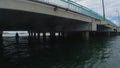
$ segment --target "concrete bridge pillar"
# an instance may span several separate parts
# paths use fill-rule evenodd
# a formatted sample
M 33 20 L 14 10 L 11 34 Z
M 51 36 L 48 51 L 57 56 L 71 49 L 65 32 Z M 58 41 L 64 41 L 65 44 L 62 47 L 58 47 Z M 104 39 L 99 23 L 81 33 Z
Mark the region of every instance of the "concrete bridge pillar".
M 3 36 L 3 31 L 0 31 L 0 44 L 3 44 L 3 37 L 2 34 Z
M 120 33 L 118 32 L 115 33 L 118 35 L 120 35 Z
M 32 32 L 30 33 L 31 39 L 33 39 L 34 33 Z
M 64 32 L 59 32 L 59 36 L 58 37 L 62 38 L 60 39 L 64 38 Z
M 36 32 L 34 32 L 34 39 L 36 39 L 36 36 L 37 38 Z
M 97 24 L 95 19 L 92 19 L 92 22 L 89 22 L 89 26 L 88 30 L 92 31 L 96 31 L 97 29 Z
M 4 53 L 3 52 L 3 35 L 2 37 L 3 31 L 0 31 L 0 54 Z
M 17 32 L 15 36 L 16 44 L 19 44 L 19 34 Z
M 86 32 L 82 32 L 82 36 L 84 40 L 89 40 L 90 39 L 90 35 L 89 31 L 84 31 Z
M 56 38 L 55 33 L 56 32 L 50 32 L 50 47 L 53 48 L 55 47 Z
M 40 39 L 40 32 L 30 31 L 27 33 L 29 34 L 28 37 L 28 41 L 30 45 L 33 44 L 38 43 L 36 42 L 41 42 Z
M 96 32 L 96 36 L 108 36 L 108 37 L 112 35 L 113 35 L 113 33 L 109 31 L 107 32 Z
M 61 39 L 62 35 L 62 33 L 60 32 L 58 32 L 58 39 Z
M 50 32 L 50 38 L 53 42 L 55 39 L 55 32 Z
M 40 39 L 40 32 L 38 32 L 37 35 L 37 39 Z
M 29 34 L 28 37 L 30 39 L 34 38 L 33 37 L 33 32 L 29 31 L 28 34 Z
M 90 34 L 91 38 L 92 37 L 98 36 L 96 34 L 96 31 L 91 31 Z
M 28 31 L 28 43 L 30 44 L 32 37 L 32 32 L 30 31 Z
M 118 32 L 114 32 L 114 35 L 119 35 Z
M 107 32 L 107 36 L 111 36 L 111 32 Z
M 74 31 L 72 32 L 65 32 L 64 34 L 64 38 L 67 39 L 78 39 L 85 40 L 89 40 L 90 36 L 90 32 L 88 31 Z
M 46 41 L 46 32 L 43 32 L 43 41 Z
M 29 42 L 30 42 L 34 43 L 36 39 L 36 32 L 31 31 L 29 36 L 30 36 Z
M 108 37 L 112 35 L 112 33 L 110 32 L 102 32 L 103 34 L 103 36 L 108 36 Z

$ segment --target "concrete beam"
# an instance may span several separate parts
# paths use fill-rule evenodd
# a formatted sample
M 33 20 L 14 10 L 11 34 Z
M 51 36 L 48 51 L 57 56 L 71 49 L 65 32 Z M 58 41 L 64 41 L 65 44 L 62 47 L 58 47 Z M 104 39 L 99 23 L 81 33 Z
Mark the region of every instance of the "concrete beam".
M 104 25 L 97 25 L 97 31 L 100 32 L 114 32 L 114 29 L 113 28 L 107 27 Z
M 96 31 L 97 29 L 98 27 L 99 28 L 98 30 L 103 30 L 101 29 L 99 27 L 100 26 L 97 27 L 97 25 L 102 24 L 102 25 L 106 25 L 107 23 L 105 21 L 101 21 L 96 19 L 89 16 L 88 16 L 81 14 L 76 13 L 68 10 L 67 12 L 66 9 L 57 7 L 56 6 L 52 6 L 45 4 L 34 2 L 27 0 L 0 0 L 0 8 L 3 9 L 9 9 L 20 10 L 29 12 L 33 12 L 41 14 L 43 14 L 56 17 L 61 17 L 67 19 L 72 19 L 69 21 L 68 22 L 70 25 L 67 25 L 66 22 L 62 22 L 66 24 L 62 25 L 59 25 L 59 24 L 54 26 L 53 29 L 55 28 L 59 28 L 54 31 L 70 31 L 68 30 L 73 31 Z M 107 28 L 105 27 L 109 27 L 107 26 L 104 27 L 106 28 L 100 27 L 104 29 L 103 31 L 113 31 L 114 28 L 112 27 Z M 42 21 L 39 23 L 36 23 L 35 26 L 33 24 L 34 28 L 38 29 L 35 27 L 37 24 L 40 25 L 41 22 L 43 23 L 47 23 L 46 24 L 42 24 L 43 26 L 47 26 L 46 25 L 47 24 L 49 23 L 45 21 Z M 75 21 L 70 23 L 69 22 L 72 20 L 77 20 L 77 24 L 76 23 Z M 48 31 L 50 27 L 47 29 L 43 31 Z M 82 21 L 84 23 L 78 22 L 78 21 Z M 55 20 L 54 22 L 59 22 Z M 49 19 L 44 19 L 44 20 L 48 20 Z M 49 25 L 51 26 L 53 26 L 53 25 Z M 54 9 L 57 8 L 56 10 Z M 60 18 L 59 21 L 61 20 Z M 52 18 L 48 18 L 50 19 Z M 48 24 L 47 27 L 48 26 L 49 26 Z M 42 28 L 43 30 L 43 27 Z
M 61 17 L 72 19 L 79 20 L 87 22 L 92 22 L 92 19 L 94 18 L 85 15 L 76 13 L 71 11 L 67 11 L 64 9 L 56 7 L 59 8 L 55 11 L 54 10 L 55 7 L 53 6 L 48 5 L 40 3 L 38 3 L 26 0 L 0 0 L 0 8 L 9 9 L 20 10 L 25 11 L 34 12 L 38 13 L 51 15 Z

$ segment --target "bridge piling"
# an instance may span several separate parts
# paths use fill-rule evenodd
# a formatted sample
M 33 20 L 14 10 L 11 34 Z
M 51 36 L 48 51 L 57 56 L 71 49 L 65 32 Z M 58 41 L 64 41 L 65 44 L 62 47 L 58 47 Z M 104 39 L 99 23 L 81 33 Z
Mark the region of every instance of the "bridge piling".
M 37 35 L 37 39 L 40 40 L 40 32 L 38 32 Z
M 33 32 L 30 32 L 30 39 L 33 39 L 33 34 L 34 36 Z
M 104 36 L 108 37 L 111 36 L 118 35 L 118 32 L 114 32 L 108 31 L 106 32 L 96 32 L 96 36 Z
M 90 38 L 93 38 L 97 36 L 97 32 L 95 31 L 90 31 L 89 34 Z
M 46 32 L 43 32 L 43 40 L 45 43 L 46 39 Z
M 50 32 L 50 47 L 53 48 L 55 47 L 54 43 L 56 42 L 56 38 L 55 33 L 57 32 Z
M 50 40 L 53 41 L 55 40 L 55 32 L 50 32 Z
M 62 36 L 62 33 L 60 32 L 58 32 L 58 39 L 60 40 Z
M 16 44 L 19 44 L 19 34 L 17 32 L 15 36 Z
M 28 40 L 31 40 L 32 34 L 32 32 L 28 31 Z
M 36 32 L 34 32 L 34 38 L 36 41 L 37 34 L 36 36 Z
M 3 52 L 3 35 L 2 37 L 3 31 L 0 31 L 0 54 L 4 53 Z
M 82 38 L 85 40 L 89 40 L 90 39 L 90 35 L 89 31 L 83 31 L 82 34 Z
M 111 36 L 111 32 L 107 32 L 107 36 Z
M 88 31 L 73 31 L 71 32 L 65 32 L 64 34 L 64 38 L 67 39 L 76 39 L 85 40 L 89 40 L 90 36 L 90 32 Z

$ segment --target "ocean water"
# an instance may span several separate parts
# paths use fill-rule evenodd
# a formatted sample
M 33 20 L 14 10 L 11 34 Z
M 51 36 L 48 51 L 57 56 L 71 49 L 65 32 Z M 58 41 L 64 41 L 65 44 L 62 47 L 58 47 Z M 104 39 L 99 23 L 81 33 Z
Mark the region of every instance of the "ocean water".
M 97 37 L 92 38 L 88 41 L 83 40 L 79 39 L 58 39 L 52 40 L 48 37 L 47 36 L 45 41 L 42 37 L 39 39 L 33 39 L 35 38 L 29 39 L 30 38 L 26 35 L 21 35 L 19 38 L 19 43 L 16 43 L 15 36 L 4 36 L 3 39 L 3 52 L 0 57 L 0 68 L 120 68 L 120 36 L 104 37 Z

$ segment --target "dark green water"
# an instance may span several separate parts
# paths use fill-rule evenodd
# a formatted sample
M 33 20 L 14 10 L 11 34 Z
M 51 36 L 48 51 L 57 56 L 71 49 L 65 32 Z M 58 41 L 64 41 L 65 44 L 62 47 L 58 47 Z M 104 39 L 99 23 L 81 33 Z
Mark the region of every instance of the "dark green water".
M 101 37 L 93 38 L 89 41 L 82 41 L 78 39 L 76 40 L 54 40 L 54 42 L 49 40 L 49 39 L 43 42 L 43 40 L 35 40 L 29 41 L 28 42 L 27 37 L 20 37 L 20 41 L 18 45 L 17 43 L 16 45 L 14 37 L 4 37 L 4 44 L 3 49 L 4 47 L 3 57 L 1 54 L 0 61 L 0 68 L 120 68 L 120 36 L 114 36 L 112 37 Z

